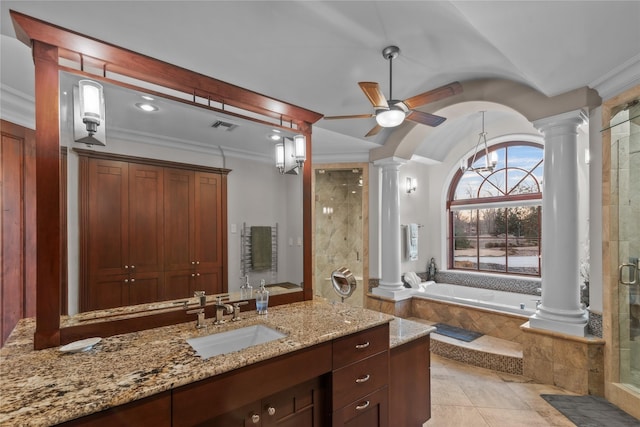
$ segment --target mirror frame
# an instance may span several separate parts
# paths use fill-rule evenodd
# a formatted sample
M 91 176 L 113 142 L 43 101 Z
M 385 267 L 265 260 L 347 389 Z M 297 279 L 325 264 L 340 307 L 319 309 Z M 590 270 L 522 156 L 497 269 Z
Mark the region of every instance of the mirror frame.
M 36 290 L 36 328 L 33 347 L 40 349 L 57 346 L 90 336 L 107 336 L 185 322 L 184 313 L 180 310 L 131 318 L 61 327 L 61 261 L 63 257 L 60 188 L 61 166 L 59 108 L 59 71 L 65 71 L 127 87 L 126 83 L 107 77 L 107 72 L 193 95 L 193 102 L 182 99 L 177 100 L 251 121 L 302 133 L 307 139 L 307 166 L 303 170 L 303 291 L 274 297 L 274 305 L 313 299 L 312 231 L 311 148 L 312 124 L 322 118 L 321 114 L 116 46 L 11 10 L 10 12 L 17 38 L 32 49 L 35 69 L 36 155 Z M 61 60 L 79 64 L 79 70 L 60 64 Z M 252 114 L 246 115 L 225 110 L 226 105 Z M 208 100 L 208 105 L 196 102 L 197 98 Z M 222 108 L 211 107 L 211 101 L 221 104 Z M 172 98 L 162 93 L 156 93 L 159 97 Z M 255 118 L 256 114 L 265 119 Z

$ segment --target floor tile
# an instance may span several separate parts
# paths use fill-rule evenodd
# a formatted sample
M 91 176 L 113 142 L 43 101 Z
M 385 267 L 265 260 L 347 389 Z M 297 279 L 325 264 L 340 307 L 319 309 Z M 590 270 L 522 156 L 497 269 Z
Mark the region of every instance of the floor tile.
M 574 394 L 555 386 L 536 383 L 528 377 L 501 373 L 451 360 L 432 354 L 431 359 L 432 397 L 432 417 L 423 427 L 506 427 L 531 426 L 574 427 L 572 422 L 541 398 L 539 394 Z
M 439 405 L 432 405 L 432 418 L 424 424 L 423 427 L 490 427 L 490 425 L 486 423 L 477 408 L 471 407 Z
M 531 410 L 492 408 L 478 408 L 478 410 L 489 426 L 494 427 L 547 427 L 552 426 L 544 418 L 535 411 Z

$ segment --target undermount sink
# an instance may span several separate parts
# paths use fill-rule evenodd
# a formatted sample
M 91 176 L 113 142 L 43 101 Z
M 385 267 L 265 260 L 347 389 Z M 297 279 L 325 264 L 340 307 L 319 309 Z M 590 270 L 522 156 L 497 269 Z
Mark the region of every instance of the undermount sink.
M 244 349 L 256 345 L 262 344 L 282 338 L 287 337 L 283 333 L 262 325 L 256 325 L 196 338 L 191 338 L 186 340 L 202 359 L 207 359 L 214 356 Z

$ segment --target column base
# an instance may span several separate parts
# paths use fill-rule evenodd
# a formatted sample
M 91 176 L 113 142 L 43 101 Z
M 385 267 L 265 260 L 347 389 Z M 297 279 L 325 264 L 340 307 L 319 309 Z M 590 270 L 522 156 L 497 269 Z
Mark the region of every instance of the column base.
M 393 299 L 394 301 L 398 301 L 410 298 L 412 297 L 412 293 L 411 289 L 405 288 L 401 285 L 397 287 L 386 285 L 380 285 L 372 289 L 371 293 L 375 295 L 380 296 L 387 298 Z
M 553 331 L 576 336 L 583 337 L 587 336 L 588 316 L 586 310 L 580 318 L 576 318 L 558 319 L 559 318 L 553 319 L 545 318 L 543 313 L 539 311 L 530 317 L 529 324 L 531 328 L 535 328 Z

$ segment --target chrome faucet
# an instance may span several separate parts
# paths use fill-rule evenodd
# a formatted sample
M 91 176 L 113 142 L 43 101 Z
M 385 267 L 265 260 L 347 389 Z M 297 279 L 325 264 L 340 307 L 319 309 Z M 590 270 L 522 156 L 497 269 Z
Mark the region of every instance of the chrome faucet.
M 222 297 L 218 296 L 215 306 L 215 319 L 213 323 L 217 325 L 224 323 L 223 318 L 224 314 L 230 314 L 234 313 L 234 306 L 227 304 L 222 303 Z
M 197 303 L 200 308 L 195 309 L 186 311 L 186 314 L 197 314 L 196 326 L 197 330 L 205 327 L 204 320 L 205 322 L 205 312 L 206 298 L 205 291 L 194 291 L 194 297 L 198 299 Z M 188 306 L 188 301 L 184 301 L 184 308 L 186 309 Z

